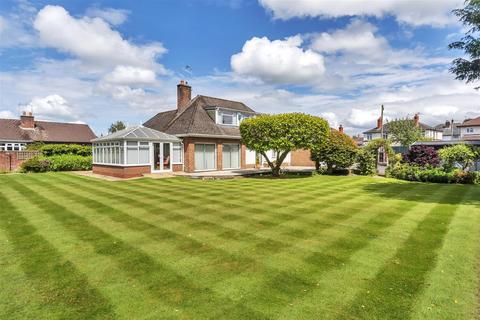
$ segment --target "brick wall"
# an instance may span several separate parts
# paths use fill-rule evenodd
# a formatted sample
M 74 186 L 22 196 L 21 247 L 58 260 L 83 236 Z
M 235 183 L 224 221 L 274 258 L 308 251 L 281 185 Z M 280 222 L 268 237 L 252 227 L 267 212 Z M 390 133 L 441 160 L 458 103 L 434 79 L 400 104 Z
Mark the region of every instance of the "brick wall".
M 309 150 L 299 149 L 301 150 L 296 150 L 291 152 L 291 158 L 290 165 L 293 166 L 315 166 L 315 164 L 310 158 L 310 152 Z
M 19 170 L 21 165 L 24 161 L 40 154 L 40 151 L 0 151 L 0 171 L 4 172 L 15 171 Z
M 195 172 L 195 157 L 194 153 L 195 143 L 201 143 L 212 144 L 212 143 L 216 145 L 216 163 L 217 167 L 216 170 L 222 170 L 223 151 L 223 143 L 237 143 L 241 144 L 240 154 L 240 160 L 241 168 L 243 169 L 247 168 L 246 164 L 246 147 L 238 140 L 223 139 L 201 138 L 187 138 L 189 137 L 183 139 L 184 149 L 184 168 L 185 172 Z
M 151 166 L 138 166 L 126 167 L 116 166 L 100 165 L 94 164 L 92 169 L 93 173 L 121 178 L 141 177 L 143 174 L 151 172 Z

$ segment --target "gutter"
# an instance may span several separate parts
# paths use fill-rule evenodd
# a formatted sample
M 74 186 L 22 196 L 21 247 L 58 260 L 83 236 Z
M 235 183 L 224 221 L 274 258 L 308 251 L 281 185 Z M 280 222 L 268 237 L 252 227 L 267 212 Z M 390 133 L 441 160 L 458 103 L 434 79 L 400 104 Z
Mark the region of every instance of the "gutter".
M 241 139 L 241 136 L 236 136 L 222 135 L 218 135 L 200 134 L 178 134 L 174 136 L 176 136 L 180 138 L 194 137 L 207 138 L 226 139 Z

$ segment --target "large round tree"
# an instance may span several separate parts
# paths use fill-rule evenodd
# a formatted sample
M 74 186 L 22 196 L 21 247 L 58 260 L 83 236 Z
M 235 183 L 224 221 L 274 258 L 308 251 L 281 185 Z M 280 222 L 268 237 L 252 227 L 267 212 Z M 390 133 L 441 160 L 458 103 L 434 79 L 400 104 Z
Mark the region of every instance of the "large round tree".
M 318 171 L 320 167 L 320 162 L 324 162 L 327 166 L 328 173 L 332 173 L 334 168 L 339 169 L 347 168 L 354 164 L 356 158 L 357 146 L 354 140 L 347 135 L 336 130 L 331 130 L 329 137 L 327 138 L 325 142 L 318 145 L 311 149 L 311 157 L 315 164 Z
M 322 144 L 326 139 L 329 133 L 329 129 L 328 122 L 320 117 L 299 113 L 286 113 L 288 114 L 263 115 L 243 120 L 240 126 L 242 140 L 248 149 L 257 151 L 265 158 L 272 171 L 272 176 L 278 176 L 282 164 L 289 152 L 298 149 L 311 149 L 315 146 Z M 275 162 L 266 155 L 268 150 L 273 150 L 277 156 Z

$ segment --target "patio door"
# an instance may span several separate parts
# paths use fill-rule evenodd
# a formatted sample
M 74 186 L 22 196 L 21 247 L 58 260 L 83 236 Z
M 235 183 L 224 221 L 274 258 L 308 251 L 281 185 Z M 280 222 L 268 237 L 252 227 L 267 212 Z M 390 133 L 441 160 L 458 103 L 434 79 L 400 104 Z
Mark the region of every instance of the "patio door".
M 210 170 L 215 170 L 216 166 L 215 161 L 216 163 L 215 150 L 216 152 L 215 144 L 195 144 L 195 162 L 194 160 L 195 166 L 195 171 Z
M 171 169 L 171 143 L 163 142 L 165 143 L 155 143 L 157 142 L 153 143 L 153 166 L 152 171 L 158 172 L 161 171 L 170 171 Z
M 222 153 L 222 166 L 224 170 L 227 169 L 236 169 L 240 168 L 240 148 L 239 144 L 223 144 Z

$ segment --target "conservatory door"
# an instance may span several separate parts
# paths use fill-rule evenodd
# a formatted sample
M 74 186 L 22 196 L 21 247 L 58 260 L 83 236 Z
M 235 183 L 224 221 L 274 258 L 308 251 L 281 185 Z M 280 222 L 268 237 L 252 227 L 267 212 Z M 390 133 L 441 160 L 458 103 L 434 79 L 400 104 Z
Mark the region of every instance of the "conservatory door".
M 153 163 L 152 172 L 168 171 L 172 170 L 171 169 L 171 143 L 165 143 L 153 143 Z

